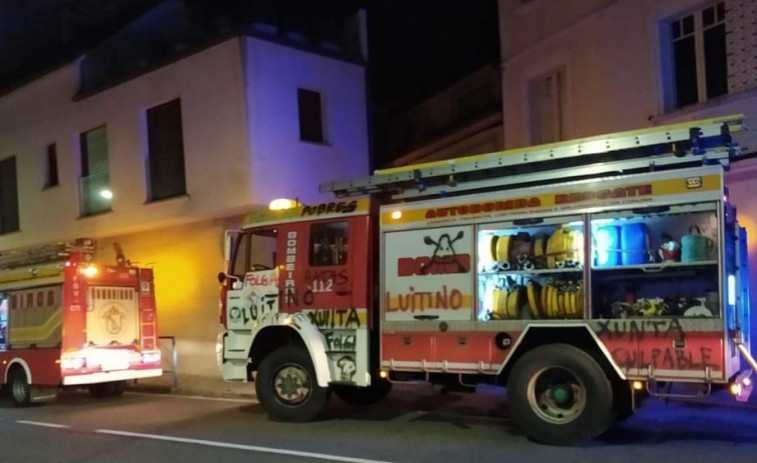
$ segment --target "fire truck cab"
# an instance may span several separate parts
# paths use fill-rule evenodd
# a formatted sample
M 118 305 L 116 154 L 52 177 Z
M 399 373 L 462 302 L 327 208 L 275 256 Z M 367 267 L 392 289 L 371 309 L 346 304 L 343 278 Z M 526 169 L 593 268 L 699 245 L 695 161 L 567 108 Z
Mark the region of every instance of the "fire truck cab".
M 134 267 L 118 251 L 118 265 L 106 266 L 92 261 L 96 243 L 88 238 L 71 243 L 59 243 L 5 251 L 0 256 L 0 380 L 9 390 L 14 405 L 23 406 L 54 399 L 62 387 L 87 387 L 95 397 L 120 395 L 127 380 L 162 375 L 160 349 L 158 345 L 156 311 L 152 269 Z
M 739 401 L 748 398 L 756 365 L 750 353 L 749 286 L 745 229 L 738 225 L 735 206 L 730 203 L 722 172 L 742 153 L 733 136 L 744 130 L 740 115 L 378 171 L 371 177 L 327 184 L 320 188 L 335 193 L 337 202 L 249 214 L 243 229 L 229 243 L 229 267 L 218 277 L 222 284 L 220 362 L 225 380 L 255 382 L 259 400 L 271 416 L 300 422 L 316 418 L 327 404 L 330 391 L 351 404 L 370 404 L 382 399 L 395 381 L 424 380 L 454 388 L 490 384 L 506 386 L 512 418 L 528 437 L 549 444 L 572 444 L 601 434 L 617 417 L 631 414 L 640 395 L 704 395 L 718 387 L 729 387 Z M 681 383 L 681 391 L 658 387 Z

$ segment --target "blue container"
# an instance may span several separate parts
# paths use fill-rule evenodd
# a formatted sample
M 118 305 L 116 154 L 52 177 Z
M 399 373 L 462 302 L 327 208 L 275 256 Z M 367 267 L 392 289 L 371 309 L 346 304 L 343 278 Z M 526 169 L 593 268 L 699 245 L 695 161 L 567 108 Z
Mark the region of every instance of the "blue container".
M 616 226 L 602 226 L 597 228 L 594 238 L 595 253 L 594 254 L 594 265 L 597 267 L 610 267 L 620 265 L 620 228 Z
M 621 227 L 621 242 L 622 254 L 621 259 L 623 265 L 636 265 L 645 264 L 650 262 L 650 251 L 648 230 L 645 224 L 639 223 L 634 224 L 626 224 Z

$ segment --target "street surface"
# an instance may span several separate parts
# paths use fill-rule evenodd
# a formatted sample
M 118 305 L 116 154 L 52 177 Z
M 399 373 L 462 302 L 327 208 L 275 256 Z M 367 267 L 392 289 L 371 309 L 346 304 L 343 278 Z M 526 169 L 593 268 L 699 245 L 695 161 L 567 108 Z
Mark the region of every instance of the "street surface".
M 271 422 L 253 399 L 218 399 L 128 392 L 121 398 L 92 399 L 84 392 L 65 392 L 56 402 L 25 409 L 14 408 L 7 397 L 0 398 L 0 462 L 271 462 L 282 463 L 325 462 L 379 463 L 538 462 L 664 462 L 711 463 L 726 460 L 748 462 L 757 461 L 757 408 L 716 407 L 677 403 L 647 402 L 637 416 L 614 428 L 599 440 L 574 448 L 547 447 L 530 442 L 513 429 L 507 417 L 507 407 L 502 390 L 493 389 L 471 394 L 440 394 L 431 386 L 397 386 L 386 401 L 369 409 L 352 408 L 333 398 L 329 413 L 321 422 L 301 424 Z

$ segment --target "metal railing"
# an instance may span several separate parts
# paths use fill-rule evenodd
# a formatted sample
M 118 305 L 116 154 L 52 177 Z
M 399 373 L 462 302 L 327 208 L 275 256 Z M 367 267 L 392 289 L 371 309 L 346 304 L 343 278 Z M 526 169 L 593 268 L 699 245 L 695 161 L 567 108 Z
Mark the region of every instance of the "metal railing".
M 174 389 L 178 387 L 179 383 L 178 356 L 176 345 L 176 338 L 173 336 L 160 336 L 159 341 L 161 353 L 161 359 L 163 372 L 172 374 L 172 386 Z

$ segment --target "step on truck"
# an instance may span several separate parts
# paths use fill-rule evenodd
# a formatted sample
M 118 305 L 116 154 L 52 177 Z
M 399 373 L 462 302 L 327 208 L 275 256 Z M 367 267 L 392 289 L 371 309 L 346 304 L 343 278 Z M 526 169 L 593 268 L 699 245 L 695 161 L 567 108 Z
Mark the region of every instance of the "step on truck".
M 378 171 L 370 177 L 324 184 L 320 191 L 335 193 L 335 202 L 251 213 L 240 231 L 227 233 L 227 270 L 220 274 L 222 333 L 217 347 L 223 376 L 227 381 L 254 381 L 258 398 L 268 414 L 280 420 L 305 421 L 319 417 L 332 393 L 352 404 L 372 404 L 385 396 L 394 382 L 422 380 L 452 388 L 470 388 L 482 384 L 505 385 L 513 422 L 531 439 L 548 444 L 573 444 L 599 435 L 614 421 L 630 415 L 643 397 L 700 397 L 718 388 L 728 388 L 739 401 L 748 399 L 756 365 L 750 353 L 749 284 L 745 228 L 740 227 L 724 181 L 724 170 L 747 153 L 735 138 L 745 132 L 741 116 L 730 116 Z
M 123 392 L 126 381 L 162 375 L 161 354 L 158 341 L 155 298 L 152 269 L 133 266 L 116 245 L 117 265 L 104 265 L 94 262 L 95 240 L 81 239 L 71 243 L 56 243 L 0 252 L 0 378 L 15 405 L 22 406 L 54 399 L 62 388 L 87 388 L 94 397 L 116 396 Z

